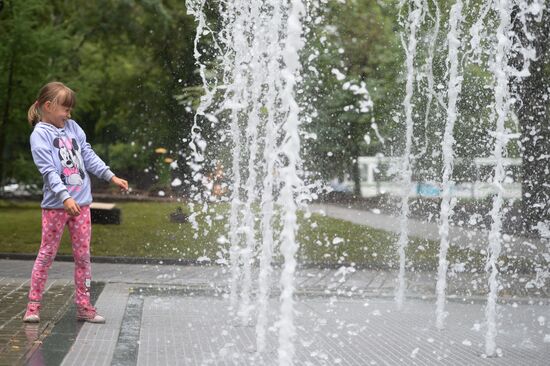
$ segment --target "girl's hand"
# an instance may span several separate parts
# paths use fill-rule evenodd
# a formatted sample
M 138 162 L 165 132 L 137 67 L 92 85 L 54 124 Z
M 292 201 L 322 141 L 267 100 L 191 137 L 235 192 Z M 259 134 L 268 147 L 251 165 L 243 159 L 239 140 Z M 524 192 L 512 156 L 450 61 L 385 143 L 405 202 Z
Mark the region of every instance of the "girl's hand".
M 63 202 L 65 211 L 71 216 L 77 216 L 79 215 L 81 211 L 80 207 L 73 198 L 68 198 Z
M 111 182 L 121 188 L 121 190 L 126 191 L 128 191 L 128 182 L 125 180 L 114 176 L 111 178 Z

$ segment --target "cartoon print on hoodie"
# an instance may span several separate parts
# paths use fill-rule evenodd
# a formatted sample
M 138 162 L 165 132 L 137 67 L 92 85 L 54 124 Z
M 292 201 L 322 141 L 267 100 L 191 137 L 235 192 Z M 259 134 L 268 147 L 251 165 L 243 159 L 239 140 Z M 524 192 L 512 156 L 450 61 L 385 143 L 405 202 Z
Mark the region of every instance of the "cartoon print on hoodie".
M 61 178 L 64 184 L 70 186 L 82 186 L 85 175 L 84 173 L 82 159 L 76 139 L 62 138 L 55 138 L 53 142 L 55 147 L 59 149 L 58 153 L 62 167 L 62 171 Z M 81 187 L 73 187 L 74 190 L 78 190 Z

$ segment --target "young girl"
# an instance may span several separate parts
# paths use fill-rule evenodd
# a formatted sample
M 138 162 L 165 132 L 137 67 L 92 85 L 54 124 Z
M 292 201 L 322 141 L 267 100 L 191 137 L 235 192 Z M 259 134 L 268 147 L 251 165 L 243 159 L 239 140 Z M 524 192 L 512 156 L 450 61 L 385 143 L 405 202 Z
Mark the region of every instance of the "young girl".
M 56 255 L 65 226 L 69 228 L 75 265 L 74 278 L 76 291 L 75 296 L 78 320 L 104 324 L 105 319 L 97 313 L 90 301 L 91 268 L 90 257 L 91 219 L 89 206 L 92 201 L 89 172 L 118 186 L 123 190 L 128 190 L 128 181 L 116 177 L 106 165 L 95 153 L 87 142 L 85 133 L 71 117 L 71 111 L 75 104 L 75 93 L 61 82 L 52 82 L 45 85 L 40 91 L 36 101 L 28 110 L 28 120 L 34 129 L 30 138 L 31 150 L 34 162 L 43 177 L 42 224 L 42 237 L 40 249 L 32 270 L 29 300 L 23 322 L 39 322 L 40 303 L 50 267 Z

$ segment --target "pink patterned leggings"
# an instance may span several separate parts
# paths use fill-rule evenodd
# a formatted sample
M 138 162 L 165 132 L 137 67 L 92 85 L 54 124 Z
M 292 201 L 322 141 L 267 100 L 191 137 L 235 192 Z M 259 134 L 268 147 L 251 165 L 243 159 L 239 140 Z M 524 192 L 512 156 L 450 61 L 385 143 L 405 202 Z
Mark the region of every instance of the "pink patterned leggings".
M 89 206 L 82 206 L 80 215 L 75 217 L 70 216 L 62 209 L 42 209 L 42 239 L 40 249 L 34 264 L 31 277 L 31 284 L 29 294 L 29 300 L 33 302 L 40 302 L 43 294 L 48 275 L 48 271 L 52 264 L 57 253 L 65 226 L 68 226 L 72 244 L 72 248 L 75 266 L 74 276 L 75 286 L 75 301 L 78 307 L 86 308 L 91 306 L 89 289 L 91 280 L 90 245 L 91 233 L 91 219 Z

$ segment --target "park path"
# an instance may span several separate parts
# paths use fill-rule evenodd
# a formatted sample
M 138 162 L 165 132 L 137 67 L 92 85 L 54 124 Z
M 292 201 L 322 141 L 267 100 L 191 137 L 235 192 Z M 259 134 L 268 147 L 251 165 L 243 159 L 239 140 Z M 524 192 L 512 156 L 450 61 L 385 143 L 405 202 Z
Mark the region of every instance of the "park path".
M 380 213 L 331 204 L 321 203 L 315 203 L 308 206 L 311 212 L 346 221 L 394 233 L 399 234 L 400 230 L 398 218 L 387 214 Z M 467 248 L 479 250 L 485 250 L 488 245 L 488 230 L 480 229 L 465 228 L 454 225 L 450 226 L 449 233 L 451 245 L 455 245 L 461 248 Z M 540 239 L 508 235 L 503 235 L 503 246 L 505 254 L 514 255 L 527 256 L 536 253 L 545 252 L 550 253 L 550 244 Z M 418 220 L 410 218 L 408 223 L 409 236 L 440 242 L 438 223 Z

